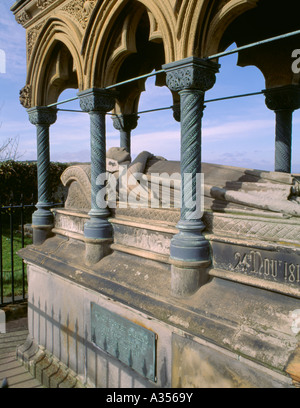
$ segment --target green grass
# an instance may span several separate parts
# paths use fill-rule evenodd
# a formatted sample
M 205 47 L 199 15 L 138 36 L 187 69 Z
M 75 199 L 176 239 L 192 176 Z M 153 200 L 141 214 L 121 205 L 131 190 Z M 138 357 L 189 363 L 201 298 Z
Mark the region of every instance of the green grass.
M 3 290 L 3 296 L 8 297 L 12 296 L 12 273 L 11 250 L 11 245 L 10 232 L 9 228 L 3 227 L 2 234 L 2 248 Z M 14 296 L 23 295 L 23 277 L 22 260 L 17 254 L 18 250 L 22 248 L 22 234 L 14 229 L 13 244 L 13 262 L 14 276 Z M 26 265 L 24 265 L 24 274 L 25 294 L 27 291 L 27 280 Z M 24 246 L 32 244 L 32 238 L 24 237 Z M 1 275 L 0 278 L 1 281 Z

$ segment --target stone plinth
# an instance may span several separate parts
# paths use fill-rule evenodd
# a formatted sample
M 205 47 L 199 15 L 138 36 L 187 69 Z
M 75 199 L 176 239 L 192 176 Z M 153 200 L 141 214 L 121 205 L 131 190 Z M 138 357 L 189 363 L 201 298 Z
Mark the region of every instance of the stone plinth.
M 41 246 L 32 246 L 20 251 L 28 265 L 29 293 L 29 333 L 38 350 L 57 359 L 72 372 L 72 377 L 85 386 L 102 388 L 143 387 L 194 387 L 198 388 L 217 387 L 265 387 L 269 388 L 292 387 L 297 383 L 297 364 L 298 336 L 292 331 L 293 321 L 290 313 L 299 308 L 298 251 L 295 243 L 300 225 L 296 219 L 286 220 L 278 215 L 267 218 L 254 214 L 226 214 L 206 212 L 203 219 L 207 227 L 205 234 L 212 248 L 213 264 L 209 272 L 210 281 L 189 298 L 175 299 L 170 295 L 171 269 L 168 250 L 179 215 L 179 211 L 135 209 L 134 214 L 128 209 L 116 209 L 110 218 L 114 231 L 112 253 L 93 266 L 87 267 L 84 261 L 85 246 L 83 228 L 87 212 L 67 209 L 55 209 L 55 237 L 49 239 Z M 119 359 L 117 349 L 112 355 L 93 341 L 92 320 L 92 305 L 96 305 L 137 326 L 153 332 L 156 339 L 156 349 L 149 349 L 155 353 L 155 379 L 150 379 Z M 289 265 L 286 281 L 284 263 L 279 267 L 279 256 Z

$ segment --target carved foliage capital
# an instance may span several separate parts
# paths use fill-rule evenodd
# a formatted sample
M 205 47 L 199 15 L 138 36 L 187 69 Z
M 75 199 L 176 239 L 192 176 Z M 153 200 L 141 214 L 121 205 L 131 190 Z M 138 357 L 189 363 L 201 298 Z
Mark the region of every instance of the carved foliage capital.
M 80 105 L 81 109 L 85 112 L 95 112 L 93 111 L 105 112 L 105 113 L 110 111 L 114 108 L 115 104 L 115 96 L 116 96 L 114 92 L 103 89 L 90 89 L 85 91 L 77 93 L 80 100 Z
M 29 117 L 29 121 L 34 125 L 45 125 L 49 126 L 55 123 L 57 118 L 57 110 L 52 108 L 42 107 L 35 107 L 27 110 Z
M 128 114 L 126 115 L 117 115 L 112 117 L 113 123 L 114 128 L 120 131 L 122 131 L 129 132 L 137 127 L 139 117 L 135 114 Z
M 27 84 L 20 90 L 20 94 L 19 98 L 21 105 L 25 108 L 30 108 L 31 106 L 31 85 Z
M 267 107 L 271 110 L 277 111 L 282 110 L 295 110 L 300 108 L 300 87 L 297 85 L 289 85 L 287 86 L 267 89 L 263 91 L 266 97 L 265 102 Z
M 219 65 L 206 60 L 199 59 L 199 58 L 192 57 L 184 60 L 164 65 L 162 68 L 166 70 L 167 78 L 167 86 L 173 91 L 177 92 L 186 89 L 196 89 L 205 92 L 214 86 L 216 79 L 216 74 L 218 71 Z

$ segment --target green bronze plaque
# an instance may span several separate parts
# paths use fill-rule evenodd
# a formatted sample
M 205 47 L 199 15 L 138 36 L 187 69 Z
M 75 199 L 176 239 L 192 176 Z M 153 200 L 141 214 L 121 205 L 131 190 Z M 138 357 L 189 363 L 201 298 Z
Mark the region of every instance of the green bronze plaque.
M 156 334 L 153 332 L 94 303 L 91 303 L 91 326 L 92 340 L 95 345 L 131 368 L 151 381 L 156 381 Z

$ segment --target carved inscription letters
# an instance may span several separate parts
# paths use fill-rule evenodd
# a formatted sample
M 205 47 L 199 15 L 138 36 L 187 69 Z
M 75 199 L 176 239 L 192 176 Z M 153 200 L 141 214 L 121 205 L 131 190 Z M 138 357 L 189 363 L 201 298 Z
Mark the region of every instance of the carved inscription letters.
M 293 284 L 300 284 L 300 265 L 296 263 L 291 262 L 281 259 L 272 259 L 272 258 L 263 256 L 260 251 L 251 250 L 250 252 L 235 252 L 234 257 L 236 262 L 234 267 L 234 271 L 249 274 L 256 276 L 261 277 L 272 280 L 276 282 L 281 282 Z
M 260 248 L 253 248 L 240 245 L 229 245 L 225 243 L 217 242 L 213 242 L 214 268 L 261 279 L 273 282 L 292 286 L 300 289 L 300 257 L 298 251 L 292 251 L 287 248 L 281 248 L 280 250 Z

